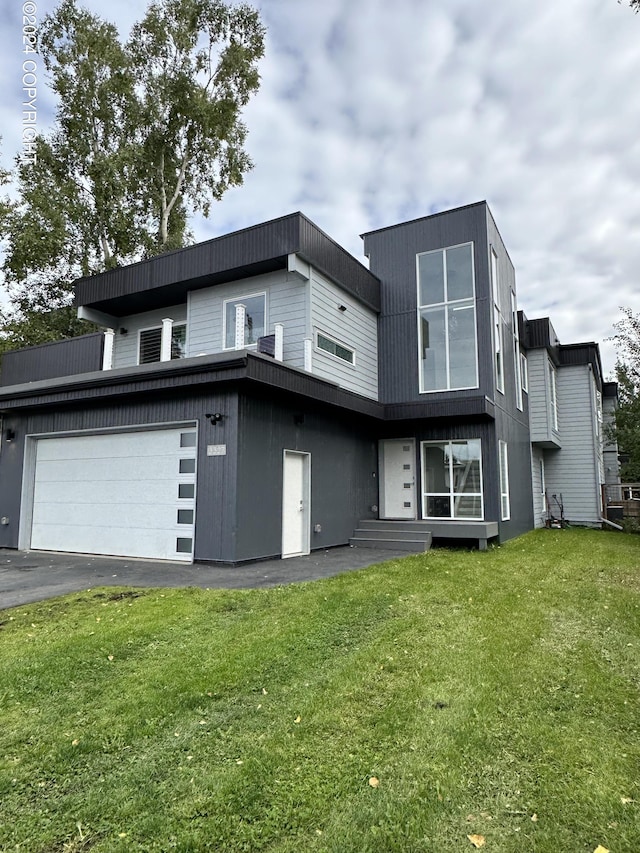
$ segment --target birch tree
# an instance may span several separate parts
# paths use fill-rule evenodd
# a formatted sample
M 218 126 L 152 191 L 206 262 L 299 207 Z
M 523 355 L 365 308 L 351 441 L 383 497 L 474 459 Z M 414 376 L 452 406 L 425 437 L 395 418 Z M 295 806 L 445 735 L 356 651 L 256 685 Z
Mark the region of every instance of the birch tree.
M 73 334 L 84 329 L 74 321 L 70 307 L 73 280 L 187 244 L 190 239 L 189 216 L 198 211 L 208 216 L 213 202 L 221 198 L 227 188 L 239 185 L 252 164 L 243 146 L 247 135 L 241 112 L 259 86 L 258 63 L 264 52 L 264 28 L 256 11 L 243 3 L 231 6 L 220 0 L 157 0 L 123 43 L 115 26 L 75 4 L 75 0 L 64 0 L 42 23 L 38 48 L 57 102 L 54 128 L 37 138 L 36 162 L 18 164 L 13 173 L 18 198 L 0 219 L 0 227 L 6 250 L 1 272 L 12 300 L 0 327 L 8 341 L 25 342 L 16 330 L 38 329 L 45 340 L 58 337 L 62 328 Z M 33 316 L 58 308 L 57 320 L 48 331 L 45 318 Z

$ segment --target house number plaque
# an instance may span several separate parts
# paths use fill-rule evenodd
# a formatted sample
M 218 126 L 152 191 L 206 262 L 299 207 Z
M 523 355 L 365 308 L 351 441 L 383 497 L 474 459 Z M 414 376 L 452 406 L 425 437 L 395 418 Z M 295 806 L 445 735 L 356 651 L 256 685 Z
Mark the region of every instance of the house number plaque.
M 224 456 L 227 452 L 227 448 L 226 444 L 221 444 L 219 445 L 207 445 L 207 456 Z

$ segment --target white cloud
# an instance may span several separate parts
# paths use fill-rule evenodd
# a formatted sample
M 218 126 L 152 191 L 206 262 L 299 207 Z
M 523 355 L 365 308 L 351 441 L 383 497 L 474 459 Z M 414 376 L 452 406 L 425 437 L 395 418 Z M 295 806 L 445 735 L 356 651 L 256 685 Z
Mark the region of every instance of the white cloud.
M 562 342 L 607 338 L 623 304 L 640 311 L 637 271 L 640 267 L 640 134 L 636 84 L 640 76 L 640 21 L 626 6 L 599 0 L 540 0 L 535 5 L 497 0 L 489 6 L 468 0 L 395 0 L 263 0 L 258 5 L 268 28 L 267 54 L 262 65 L 262 88 L 247 110 L 248 146 L 256 166 L 243 185 L 213 207 L 210 221 L 195 220 L 194 230 L 198 240 L 300 209 L 349 250 L 361 258 L 360 232 L 487 198 L 516 267 L 520 305 L 531 318 L 549 313 Z M 0 24 L 0 114 L 5 162 L 19 150 L 20 20 L 14 7 L 5 7 Z M 114 0 L 107 12 L 124 36 L 146 7 L 142 0 Z M 39 91 L 43 122 L 52 103 L 42 75 Z M 613 366 L 611 346 L 603 346 L 607 370 Z M 88 0 L 87 7 L 103 15 L 100 0 Z M 41 15 L 54 8 L 51 0 L 38 4 Z

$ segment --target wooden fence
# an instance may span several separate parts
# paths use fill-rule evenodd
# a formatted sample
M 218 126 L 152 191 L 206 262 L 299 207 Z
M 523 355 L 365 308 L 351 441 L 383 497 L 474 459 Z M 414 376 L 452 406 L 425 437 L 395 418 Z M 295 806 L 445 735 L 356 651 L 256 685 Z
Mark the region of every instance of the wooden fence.
M 602 486 L 603 505 L 606 513 L 606 517 L 613 521 L 620 518 L 632 518 L 640 520 L 640 483 L 629 483 L 631 484 L 607 485 Z

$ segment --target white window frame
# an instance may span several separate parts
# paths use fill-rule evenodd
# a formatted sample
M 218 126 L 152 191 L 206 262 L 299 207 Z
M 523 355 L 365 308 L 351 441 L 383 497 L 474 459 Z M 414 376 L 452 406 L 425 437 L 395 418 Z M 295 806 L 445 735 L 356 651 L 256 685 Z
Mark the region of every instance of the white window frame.
M 516 404 L 519 411 L 523 411 L 522 376 L 521 370 L 520 347 L 517 310 L 517 305 L 515 292 L 512 288 L 511 293 L 511 307 L 513 330 L 513 346 Z
M 509 468 L 508 463 L 508 444 L 503 440 L 499 440 L 499 470 L 500 486 L 501 508 L 501 520 L 504 521 L 510 520 Z
M 423 519 L 447 522 L 452 521 L 484 521 L 483 467 L 482 462 L 482 440 L 478 438 L 469 438 L 467 439 L 449 439 L 420 441 L 420 467 L 422 483 L 421 488 L 421 514 Z M 449 481 L 449 489 L 448 493 L 425 492 L 424 481 L 424 447 L 431 445 L 443 445 L 465 444 L 472 441 L 477 441 L 480 446 L 480 452 L 478 460 L 479 470 L 480 491 L 469 493 L 463 496 L 473 497 L 480 495 L 480 516 L 458 516 L 454 515 L 455 505 L 455 496 L 463 493 L 454 492 L 453 486 L 454 480 L 452 468 L 452 453 L 449 454 L 450 464 L 448 477 Z M 449 498 L 450 504 L 450 513 L 449 517 L 437 516 L 428 516 L 427 511 L 427 499 L 431 496 L 435 497 L 440 496 Z
M 528 363 L 527 356 L 522 352 L 520 353 L 521 365 L 522 387 L 523 391 L 528 394 L 529 391 L 528 386 Z
M 234 340 L 234 345 L 230 347 L 226 345 L 227 335 L 227 307 L 228 303 L 242 303 L 246 300 L 262 296 L 264 299 L 264 321 L 263 336 L 267 334 L 268 326 L 268 304 L 266 291 L 242 294 L 235 297 L 229 297 L 223 300 L 222 315 L 223 322 L 222 337 L 223 351 L 231 351 L 236 349 Z M 251 344 L 244 343 L 243 349 L 253 349 L 257 348 L 257 339 L 256 342 Z M 235 329 L 235 319 L 233 325 Z
M 137 365 L 150 364 L 154 364 L 161 363 L 161 359 L 145 362 L 140 362 L 141 352 L 141 340 L 143 332 L 152 331 L 160 331 L 162 336 L 162 323 L 138 329 L 137 352 Z M 185 327 L 185 355 L 172 360 L 177 360 L 186 357 L 187 329 L 187 322 L 183 320 L 179 321 L 174 321 L 172 328 L 172 336 L 174 330 L 181 327 Z
M 419 381 L 419 394 L 425 394 L 440 393 L 452 391 L 475 389 L 479 387 L 478 330 L 476 303 L 475 268 L 474 245 L 473 240 L 464 243 L 456 244 L 433 250 L 417 253 L 416 258 L 416 280 L 417 318 L 418 365 Z M 445 356 L 447 387 L 435 389 L 425 389 L 422 365 L 421 316 L 422 309 L 433 308 L 444 308 L 446 320 L 450 306 L 454 306 L 465 302 L 471 302 L 474 316 L 475 384 L 463 386 L 451 387 L 450 376 L 450 359 L 448 322 L 445 322 Z M 446 251 L 470 245 L 471 254 L 472 296 L 457 300 L 447 300 L 437 303 L 422 304 L 420 298 L 420 271 L 419 260 L 421 256 L 438 252 L 443 255 L 443 272 L 445 287 L 446 289 Z
M 356 363 L 356 350 L 334 337 L 319 329 L 316 328 L 314 338 L 314 347 L 316 351 L 344 365 L 351 367 L 355 367 Z M 319 336 L 351 353 L 352 357 L 350 361 L 345 359 L 331 352 L 319 345 Z
M 499 302 L 499 289 L 498 256 L 493 246 L 490 246 L 490 267 L 491 285 L 493 304 L 493 334 L 494 356 L 494 372 L 497 391 L 504 395 L 505 392 L 504 375 L 504 347 L 503 320 Z
M 494 361 L 496 384 L 497 391 L 504 395 L 505 391 L 504 378 L 504 354 L 503 325 L 501 315 L 498 307 L 494 305 L 494 322 L 493 326 L 494 336 Z
M 540 490 L 543 497 L 546 493 L 546 484 L 545 471 L 544 458 L 540 457 L 539 460 L 540 486 Z
M 551 424 L 554 431 L 559 432 L 557 386 L 556 369 L 551 360 L 549 358 L 548 361 L 549 389 L 551 414 Z

